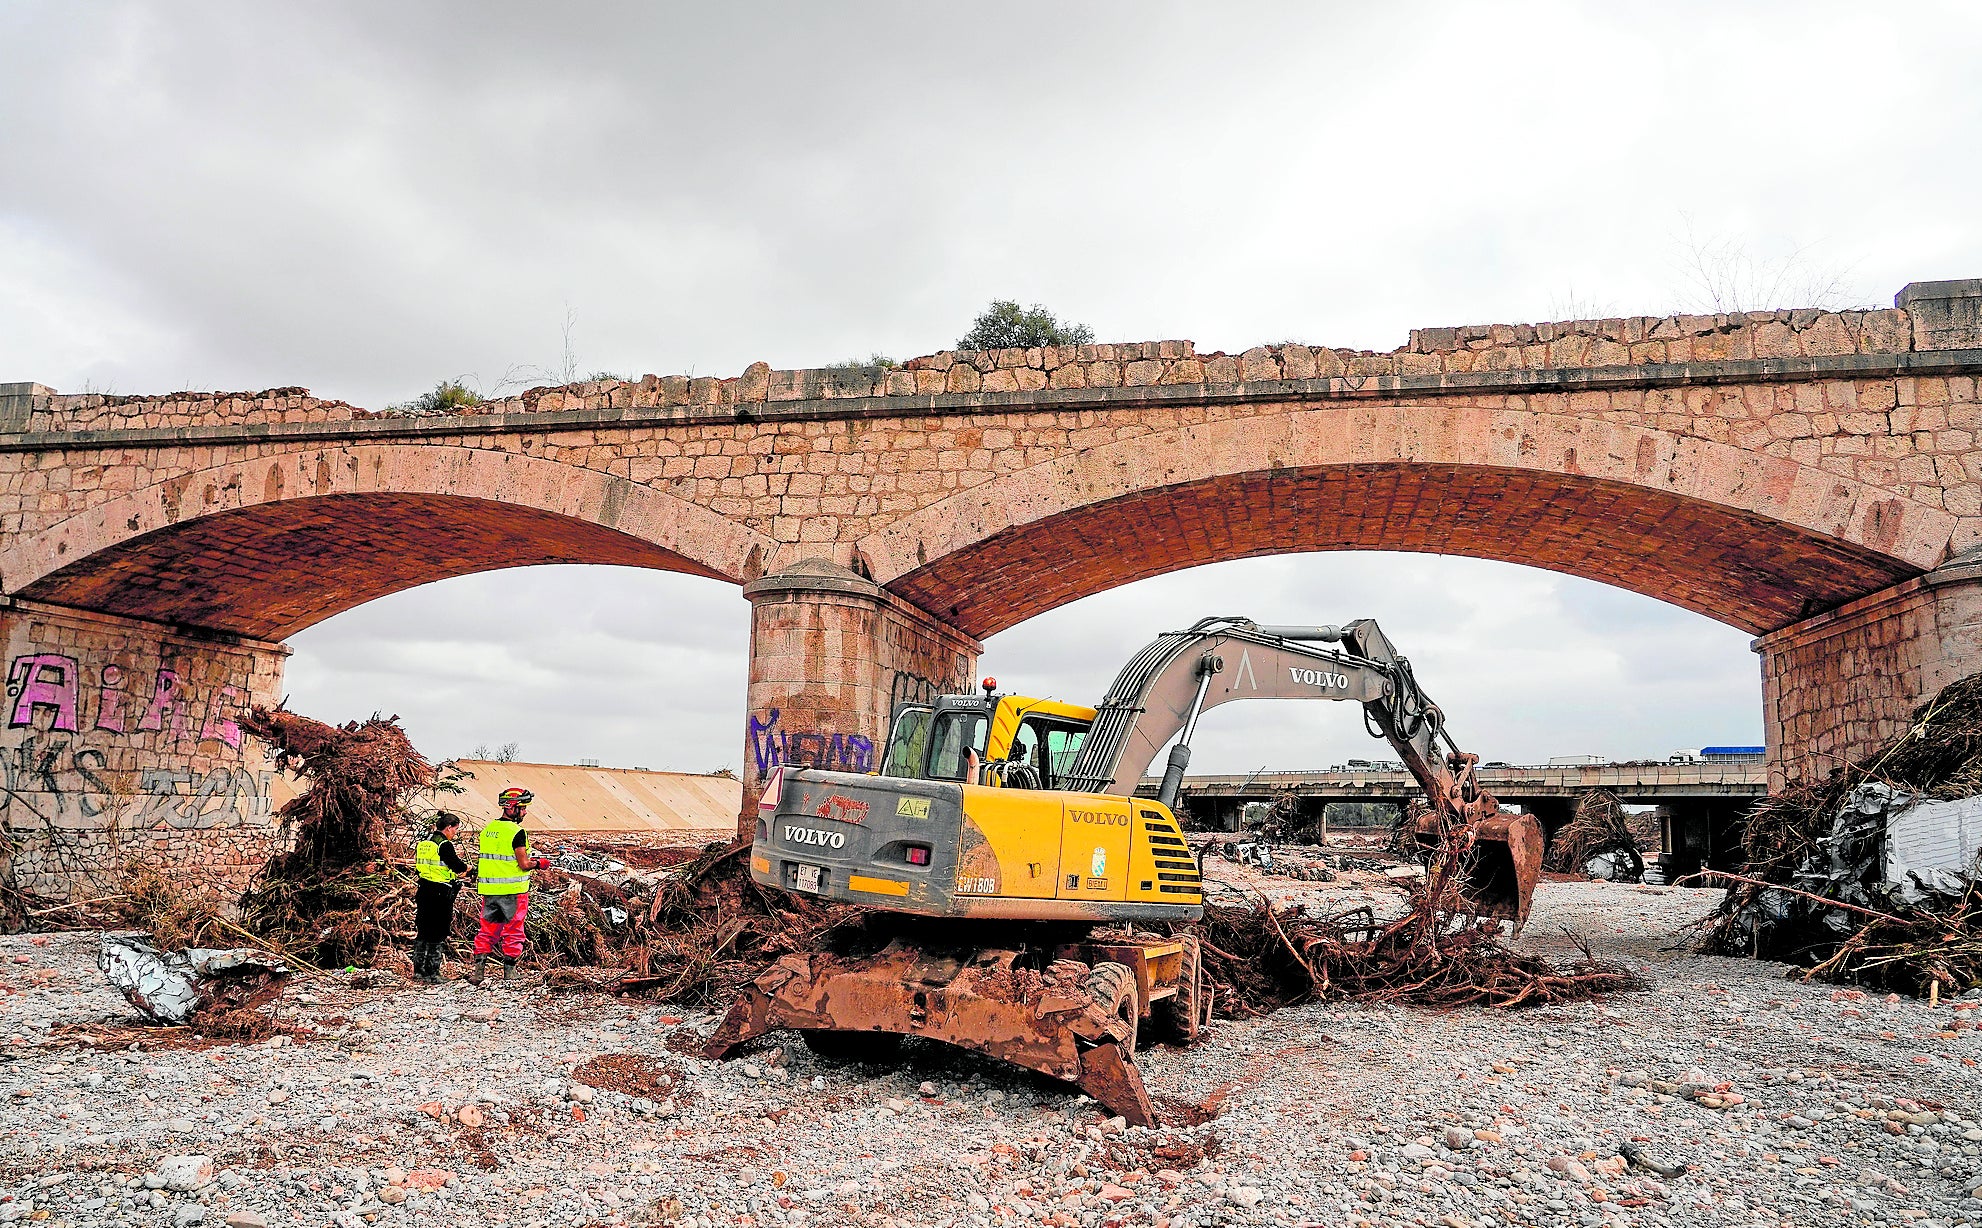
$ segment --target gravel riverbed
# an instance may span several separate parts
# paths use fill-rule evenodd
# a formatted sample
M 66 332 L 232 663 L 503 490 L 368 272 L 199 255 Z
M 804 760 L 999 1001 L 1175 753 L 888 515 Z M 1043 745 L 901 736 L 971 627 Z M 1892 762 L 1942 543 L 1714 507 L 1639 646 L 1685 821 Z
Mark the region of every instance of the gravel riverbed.
M 60 1225 L 716 1225 L 1339 1225 L 1982 1224 L 1982 1105 L 1976 1001 L 1928 1005 L 1786 981 L 1783 966 L 1689 955 L 1685 926 L 1709 910 L 1718 893 L 1591 883 L 1544 883 L 1524 944 L 1566 953 L 1565 927 L 1647 974 L 1653 990 L 1596 1003 L 1513 1012 L 1318 1005 L 1216 1026 L 1191 1050 L 1152 1047 L 1139 1060 L 1168 1120 L 1158 1129 L 1127 1128 L 1059 1085 L 955 1051 L 912 1046 L 902 1068 L 829 1066 L 786 1035 L 723 1065 L 688 1055 L 716 1017 L 608 997 L 548 993 L 534 977 L 508 988 L 356 986 L 348 975 L 297 979 L 282 997 L 282 1019 L 317 1031 L 304 1039 L 133 1047 L 132 1013 L 94 968 L 95 935 L 67 933 L 0 938 L 0 1221 Z M 1362 888 L 1271 881 L 1276 896 L 1299 893 L 1331 909 Z

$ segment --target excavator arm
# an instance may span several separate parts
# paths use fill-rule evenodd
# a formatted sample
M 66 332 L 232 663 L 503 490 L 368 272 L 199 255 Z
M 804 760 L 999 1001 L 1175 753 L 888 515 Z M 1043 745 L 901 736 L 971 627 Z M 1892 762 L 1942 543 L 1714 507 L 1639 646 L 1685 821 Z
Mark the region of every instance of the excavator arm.
M 1158 800 L 1174 808 L 1199 718 L 1210 708 L 1241 698 L 1316 699 L 1359 702 L 1372 733 L 1387 740 L 1427 796 L 1431 810 L 1419 824 L 1418 838 L 1427 845 L 1452 838 L 1470 843 L 1468 893 L 1480 911 L 1525 923 L 1539 871 L 1544 842 L 1532 816 L 1505 814 L 1476 778 L 1477 756 L 1461 751 L 1446 729 L 1443 714 L 1418 685 L 1409 664 L 1372 619 L 1339 626 L 1269 626 L 1238 618 L 1214 618 L 1157 639 L 1128 662 L 1105 696 L 1066 787 L 1079 791 L 1131 794 L 1165 744 L 1172 744 Z

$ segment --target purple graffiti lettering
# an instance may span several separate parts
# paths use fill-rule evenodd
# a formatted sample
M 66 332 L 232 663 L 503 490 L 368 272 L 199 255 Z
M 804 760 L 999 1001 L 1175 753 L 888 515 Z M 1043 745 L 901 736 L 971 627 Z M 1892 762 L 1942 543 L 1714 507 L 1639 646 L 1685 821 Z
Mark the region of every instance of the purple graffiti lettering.
M 239 707 L 241 689 L 231 684 L 224 684 L 217 689 L 209 701 L 208 709 L 201 733 L 202 740 L 217 739 L 234 748 L 239 748 L 242 740 L 242 732 L 230 713 Z
M 76 733 L 78 716 L 79 666 L 74 658 L 56 653 L 38 653 L 15 658 L 8 676 L 9 688 L 18 690 L 8 727 L 15 728 L 31 725 L 37 708 L 52 708 L 55 714 L 51 729 L 59 731 Z
M 124 675 L 122 669 L 114 664 L 107 664 L 102 668 L 96 716 L 94 726 L 96 730 L 118 733 L 125 732 L 124 717 L 121 707 L 121 691 Z
M 769 710 L 768 719 L 760 720 L 754 713 L 749 716 L 749 736 L 757 774 L 760 778 L 786 761 L 785 735 L 779 729 L 780 709 L 774 708 Z
M 832 764 L 838 770 L 864 774 L 871 770 L 873 765 L 873 744 L 871 740 L 859 734 L 833 734 L 828 747 L 828 754 Z
M 138 725 L 139 731 L 156 731 L 162 729 L 169 711 L 176 718 L 180 687 L 178 674 L 170 669 L 161 668 L 157 675 L 153 695 Z
M 787 731 L 780 728 L 781 712 L 773 707 L 765 720 L 751 714 L 749 721 L 749 736 L 754 764 L 759 778 L 777 766 L 810 767 L 865 774 L 873 770 L 876 761 L 873 741 L 864 735 L 838 732 L 808 731 Z

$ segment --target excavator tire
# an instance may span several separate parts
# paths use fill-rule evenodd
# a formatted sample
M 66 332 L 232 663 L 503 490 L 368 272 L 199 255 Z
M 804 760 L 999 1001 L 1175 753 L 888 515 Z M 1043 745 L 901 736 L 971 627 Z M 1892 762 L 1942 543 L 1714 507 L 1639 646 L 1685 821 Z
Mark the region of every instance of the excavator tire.
M 1090 999 L 1105 1012 L 1122 1021 L 1127 1029 L 1122 1048 L 1124 1058 L 1132 1058 L 1136 1050 L 1140 1011 L 1139 996 L 1134 972 L 1128 966 L 1115 962 L 1102 962 L 1091 966 L 1083 986 Z
M 903 1038 L 900 1034 L 889 1032 L 799 1029 L 801 1039 L 814 1054 L 830 1062 L 845 1063 L 890 1064 L 896 1060 Z
M 1207 988 L 1203 982 L 1201 945 L 1196 937 L 1187 935 L 1180 938 L 1184 949 L 1176 995 L 1154 1004 L 1152 1015 L 1161 1022 L 1168 1037 L 1184 1044 L 1194 1042 L 1208 1013 Z

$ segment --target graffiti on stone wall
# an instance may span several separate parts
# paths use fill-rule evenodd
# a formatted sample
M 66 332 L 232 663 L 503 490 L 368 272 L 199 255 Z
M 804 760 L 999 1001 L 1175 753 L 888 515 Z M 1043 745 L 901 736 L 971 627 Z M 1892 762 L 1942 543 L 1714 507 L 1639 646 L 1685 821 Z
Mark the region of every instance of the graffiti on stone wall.
M 912 672 L 898 670 L 893 673 L 889 705 L 889 716 L 901 703 L 927 703 L 939 695 L 961 693 L 967 689 L 967 683 L 961 682 L 946 684 Z
M 228 682 L 201 690 L 168 665 L 139 678 L 113 662 L 87 672 L 77 656 L 44 650 L 14 657 L 6 673 L 5 730 L 0 735 L 0 814 L 10 825 L 53 828 L 202 829 L 235 827 L 268 820 L 273 765 L 256 765 L 236 718 L 247 700 L 244 689 Z M 152 765 L 137 767 L 134 780 L 113 783 L 113 765 L 127 764 L 140 756 Z M 214 764 L 216 756 L 237 762 Z
M 194 713 L 201 713 L 197 741 L 217 741 L 238 750 L 243 735 L 235 718 L 246 698 L 242 689 L 229 683 L 214 687 L 202 706 L 174 668 L 162 667 L 154 671 L 150 687 L 134 695 L 126 692 L 126 671 L 112 662 L 99 669 L 91 730 L 116 734 L 170 731 L 171 741 L 184 741 L 192 735 Z M 15 657 L 7 674 L 8 730 L 37 727 L 74 734 L 81 728 L 83 671 L 77 658 L 61 653 L 41 652 Z M 38 725 L 37 717 L 46 715 L 47 721 Z
M 775 767 L 786 765 L 822 768 L 866 774 L 875 766 L 873 739 L 857 733 L 789 730 L 782 726 L 782 710 L 772 707 L 764 717 L 752 712 L 749 717 L 749 738 L 756 775 L 760 779 Z

